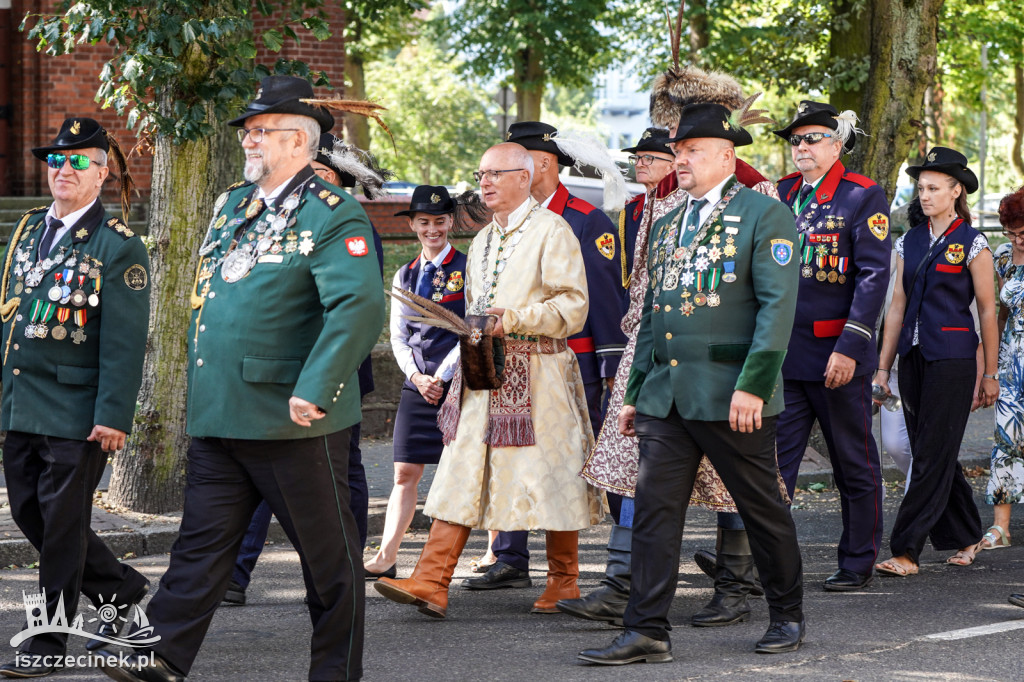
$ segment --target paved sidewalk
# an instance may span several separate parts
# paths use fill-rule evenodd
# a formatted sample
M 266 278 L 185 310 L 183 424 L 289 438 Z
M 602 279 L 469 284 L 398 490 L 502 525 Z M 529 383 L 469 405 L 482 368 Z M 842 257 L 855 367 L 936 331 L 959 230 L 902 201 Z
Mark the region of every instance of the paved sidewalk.
M 104 494 L 109 478 L 109 465 L 100 485 L 93 511 L 93 527 L 119 557 L 136 557 L 169 552 L 176 537 L 181 513 L 159 515 L 141 514 L 106 507 Z M 392 449 L 390 440 L 367 439 L 361 444 L 370 494 L 369 533 L 371 538 L 382 534 L 387 502 L 393 483 Z M 12 519 L 7 499 L 6 482 L 0 473 L 0 567 L 15 565 L 25 566 L 37 561 L 38 555 L 21 533 Z M 966 466 L 988 469 L 992 440 L 994 412 L 987 408 L 971 415 L 961 448 L 960 460 Z M 804 487 L 818 483 L 833 487 L 831 466 L 825 456 L 809 448 L 801 466 L 798 487 Z M 882 458 L 885 479 L 891 483 L 905 478 L 888 456 L 883 453 Z M 420 503 L 424 502 L 436 467 L 428 465 L 419 487 Z M 271 543 L 287 543 L 287 538 L 274 520 L 269 539 Z M 412 525 L 412 530 L 423 530 L 429 528 L 429 520 L 418 511 Z M 982 512 L 983 518 L 990 518 L 990 513 Z M 876 437 L 878 429 L 876 417 Z

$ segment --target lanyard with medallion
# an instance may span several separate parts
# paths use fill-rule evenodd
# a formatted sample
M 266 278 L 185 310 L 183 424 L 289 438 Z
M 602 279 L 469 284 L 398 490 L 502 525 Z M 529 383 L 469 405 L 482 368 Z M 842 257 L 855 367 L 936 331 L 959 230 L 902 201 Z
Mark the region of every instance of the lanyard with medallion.
M 813 189 L 807 196 L 801 205 L 799 195 L 793 205 L 793 209 L 795 217 L 799 217 L 815 197 L 819 188 L 826 176 L 824 174 L 813 187 Z

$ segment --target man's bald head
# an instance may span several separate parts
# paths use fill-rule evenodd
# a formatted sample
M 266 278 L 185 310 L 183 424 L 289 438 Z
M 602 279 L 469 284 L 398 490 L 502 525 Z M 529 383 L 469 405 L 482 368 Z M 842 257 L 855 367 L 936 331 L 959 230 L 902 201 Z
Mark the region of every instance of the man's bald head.
M 519 144 L 506 142 L 493 146 L 486 151 L 480 161 L 479 171 L 482 175 L 480 182 L 481 195 L 484 203 L 496 213 L 500 219 L 522 204 L 529 197 L 534 167 L 533 160 L 529 152 Z

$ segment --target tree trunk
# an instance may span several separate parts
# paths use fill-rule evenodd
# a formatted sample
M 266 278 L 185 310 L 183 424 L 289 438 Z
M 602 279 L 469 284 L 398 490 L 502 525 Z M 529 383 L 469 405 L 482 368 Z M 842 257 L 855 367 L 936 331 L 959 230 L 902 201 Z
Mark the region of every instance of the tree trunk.
M 155 141 L 149 231 L 149 247 L 151 263 L 151 316 L 143 379 L 133 431 L 124 450 L 114 457 L 109 499 L 113 504 L 145 514 L 181 510 L 188 440 L 185 430 L 187 383 L 187 331 L 190 317 L 189 296 L 197 261 L 197 246 L 204 236 L 210 217 L 217 185 L 216 145 L 213 138 L 175 145 L 168 137 L 158 136 Z M 161 106 L 168 113 L 173 105 L 173 93 L 163 92 Z M 208 111 L 208 122 L 215 123 L 212 113 Z
M 864 7 L 859 0 L 833 0 L 833 17 L 829 47 L 830 61 L 837 73 L 849 74 L 856 64 L 871 61 L 872 51 L 871 23 L 864 14 Z M 851 110 L 860 113 L 864 85 L 855 82 L 848 74 L 844 81 L 834 76 L 830 85 L 830 103 L 840 111 Z
M 688 3 L 690 7 L 689 30 L 689 61 L 693 64 L 699 64 L 699 51 L 709 46 L 707 7 L 707 0 L 695 0 Z
M 869 0 L 866 16 L 871 18 L 871 65 L 860 103 L 862 126 L 871 136 L 859 139 L 849 167 L 869 176 L 883 187 L 889 197 L 894 195 L 900 168 L 914 142 L 923 117 L 923 101 L 925 90 L 935 80 L 938 20 L 944 0 Z
M 516 121 L 539 121 L 541 117 L 541 107 L 546 81 L 539 53 L 536 48 L 525 48 L 518 53 L 513 75 L 516 94 Z
M 335 96 L 345 96 L 349 99 L 366 100 L 366 90 L 364 68 L 364 61 L 362 56 L 350 53 L 346 57 L 345 71 L 346 79 L 352 84 L 348 90 L 343 89 Z M 346 142 L 363 150 L 368 150 L 370 145 L 369 120 L 365 117 L 346 113 L 344 117 L 344 136 Z
M 1011 153 L 1012 162 L 1018 176 L 1024 176 L 1024 62 L 1019 61 L 1014 64 L 1015 88 L 1015 127 L 1013 147 Z

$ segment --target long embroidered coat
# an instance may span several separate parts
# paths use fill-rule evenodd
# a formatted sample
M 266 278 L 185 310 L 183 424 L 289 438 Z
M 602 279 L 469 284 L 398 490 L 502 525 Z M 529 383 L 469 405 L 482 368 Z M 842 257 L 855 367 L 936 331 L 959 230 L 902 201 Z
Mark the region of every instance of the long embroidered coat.
M 506 366 L 505 383 L 528 395 L 536 442 L 531 446 L 495 447 L 483 442 L 489 425 L 491 391 L 474 391 L 464 387 L 455 439 L 445 447 L 423 512 L 430 517 L 475 528 L 502 530 L 578 530 L 601 521 L 604 513 L 603 494 L 577 476 L 594 442 L 578 362 L 570 349 L 555 353 L 529 353 L 528 373 Z M 473 241 L 468 254 L 466 294 L 468 310 L 479 296 L 487 296 L 490 280 L 500 258 L 506 260 L 498 278 L 493 307 L 507 309 L 502 320 L 506 335 L 565 338 L 582 330 L 588 314 L 588 296 L 580 245 L 566 222 L 551 211 L 539 208 L 508 228 L 503 252 L 497 251 L 501 243 L 498 226 L 493 223 L 484 228 Z M 481 262 L 489 239 L 490 245 L 486 266 Z M 517 242 L 515 232 L 523 231 Z

